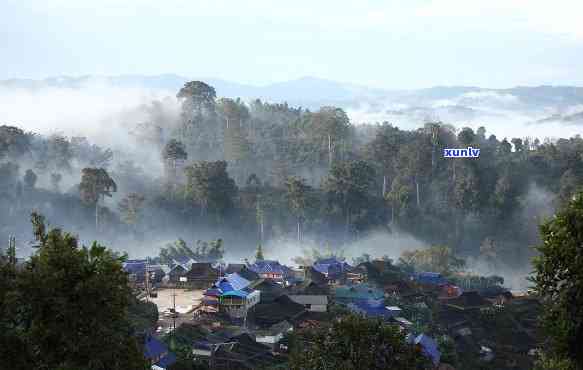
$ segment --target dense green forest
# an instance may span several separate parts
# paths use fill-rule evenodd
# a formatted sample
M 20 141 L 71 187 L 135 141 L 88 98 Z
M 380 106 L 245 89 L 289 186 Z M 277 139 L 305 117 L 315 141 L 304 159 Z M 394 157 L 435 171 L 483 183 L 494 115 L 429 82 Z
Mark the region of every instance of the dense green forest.
M 101 240 L 130 254 L 155 255 L 163 244 L 156 241 L 183 239 L 190 245 L 201 239 L 223 238 L 226 253 L 250 253 L 258 243 L 268 244 L 282 238 L 340 249 L 377 233 L 412 236 L 426 244 L 446 245 L 462 256 L 482 257 L 491 264 L 524 265 L 533 252 L 531 247 L 538 242 L 537 225 L 559 205 L 570 199 L 583 180 L 583 138 L 577 137 L 552 140 L 530 137 L 527 131 L 522 138 L 499 138 L 488 133 L 488 128 L 457 128 L 442 122 L 429 122 L 413 131 L 399 129 L 399 122 L 353 125 L 343 109 L 325 106 L 316 111 L 280 104 L 217 97 L 214 88 L 200 81 L 188 82 L 176 95 L 182 105 L 178 119 L 168 114 L 159 100 L 143 107 L 148 120 L 128 123 L 127 132 L 110 134 L 132 137 L 125 147 L 99 147 L 84 137 L 68 137 L 58 133 L 44 136 L 18 128 L 17 122 L 0 128 L 0 241 L 16 234 L 21 254 L 28 254 L 28 216 L 33 209 L 41 212 L 55 225 L 82 234 L 84 238 Z M 481 149 L 479 159 L 443 159 L 443 149 L 470 147 Z M 380 246 L 390 254 L 393 245 Z

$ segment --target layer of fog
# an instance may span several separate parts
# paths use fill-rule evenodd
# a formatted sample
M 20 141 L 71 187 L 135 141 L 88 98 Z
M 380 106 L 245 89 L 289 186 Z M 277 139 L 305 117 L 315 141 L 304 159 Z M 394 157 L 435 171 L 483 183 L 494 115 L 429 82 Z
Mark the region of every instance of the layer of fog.
M 0 88 L 0 123 L 18 126 L 26 130 L 48 135 L 58 132 L 67 136 L 87 136 L 90 142 L 115 150 L 115 161 L 131 159 L 154 177 L 162 173 L 159 149 L 138 144 L 130 133 L 135 125 L 150 119 L 146 107 L 154 100 L 159 100 L 169 116 L 177 118 L 180 108 L 173 91 L 110 86 L 100 83 L 74 88 L 45 88 L 35 89 Z M 532 123 L 554 114 L 566 114 L 580 112 L 581 105 L 559 110 L 549 107 L 532 110 L 525 109 L 515 97 L 491 93 L 479 95 L 468 93 L 455 99 L 423 102 L 425 108 L 416 115 L 407 113 L 414 105 L 393 101 L 360 102 L 357 108 L 351 107 L 346 110 L 354 123 L 389 121 L 404 129 L 413 129 L 421 126 L 428 119 L 445 121 L 458 127 L 467 126 L 475 128 L 485 126 L 489 134 L 495 134 L 498 138 L 509 137 L 532 137 L 545 138 L 568 137 L 581 133 L 579 127 L 558 122 Z M 406 250 L 423 248 L 428 245 L 404 233 L 377 232 L 341 249 L 348 261 L 365 253 L 375 257 L 389 256 L 395 260 Z M 157 254 L 160 247 L 181 237 L 190 241 L 207 240 L 218 237 L 213 235 L 181 236 L 179 231 L 169 230 L 167 235 L 160 236 L 155 240 L 118 240 L 113 247 L 130 252 L 131 257 L 140 257 Z M 304 255 L 306 250 L 316 248 L 325 253 L 325 247 L 309 241 L 300 244 L 292 240 L 271 240 L 265 246 L 265 257 L 292 264 L 295 257 Z M 519 271 L 514 267 L 498 266 L 495 270 L 479 261 L 470 261 L 469 266 L 474 271 L 487 274 L 493 273 L 504 276 L 511 287 L 524 287 L 524 278 L 529 272 L 529 264 L 525 262 L 525 271 Z M 525 217 L 549 214 L 551 195 L 541 193 L 540 189 L 532 188 L 525 200 Z M 225 237 L 226 259 L 235 263 L 254 256 L 253 241 L 243 242 Z M 468 115 L 463 114 L 459 117 L 454 109 L 452 114 L 446 115 L 449 108 L 461 106 L 474 110 Z M 63 179 L 64 184 L 72 185 L 79 181 L 79 173 Z M 529 222 L 535 234 L 539 218 Z M 111 206 L 121 198 L 119 193 L 110 202 Z M 398 110 L 405 113 L 395 115 Z
M 555 115 L 568 115 L 583 112 L 583 106 L 579 104 L 565 107 L 561 106 L 532 106 L 521 102 L 519 98 L 513 95 L 488 91 L 484 92 L 472 92 L 461 94 L 455 98 L 447 99 L 419 99 L 405 102 L 397 100 L 364 101 L 348 108 L 347 112 L 354 123 L 379 122 L 387 121 L 403 129 L 414 129 L 422 127 L 425 122 L 432 121 L 440 121 L 451 124 L 458 128 L 465 127 L 470 127 L 475 130 L 481 126 L 486 127 L 488 135 L 493 134 L 499 138 L 528 137 L 539 138 L 540 140 L 549 139 L 566 138 L 581 134 L 581 127 L 556 120 L 550 120 L 543 122 L 536 122 Z

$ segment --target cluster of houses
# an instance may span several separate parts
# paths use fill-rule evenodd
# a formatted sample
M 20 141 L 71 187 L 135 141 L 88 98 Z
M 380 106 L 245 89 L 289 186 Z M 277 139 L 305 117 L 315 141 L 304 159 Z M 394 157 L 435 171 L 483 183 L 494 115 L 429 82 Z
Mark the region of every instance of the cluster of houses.
M 204 291 L 202 301 L 192 312 L 192 325 L 205 329 L 206 335 L 192 342 L 192 354 L 215 368 L 253 368 L 284 364 L 287 347 L 285 334 L 299 328 L 316 327 L 323 321 L 333 319 L 330 308 L 334 305 L 367 317 L 379 318 L 398 325 L 407 335 L 409 343 L 418 346 L 437 368 L 440 364 L 441 354 L 436 340 L 420 330 L 415 321 L 422 320 L 423 312 L 437 312 L 437 316 L 429 319 L 439 321 L 456 341 L 456 344 L 479 355 L 485 352 L 492 356 L 492 349 L 481 344 L 479 338 L 474 338 L 470 314 L 485 307 L 498 307 L 512 298 L 510 292 L 497 290 L 491 294 L 481 294 L 474 290 L 464 290 L 450 282 L 437 273 L 423 272 L 396 279 L 379 279 L 390 264 L 382 260 L 366 262 L 353 267 L 338 257 L 316 260 L 312 265 L 293 268 L 272 260 L 259 260 L 254 263 L 236 264 L 200 263 L 186 259 L 177 261 L 171 266 L 150 265 L 145 261 L 127 261 L 124 266 L 133 284 L 144 286 L 176 286 Z M 162 350 L 164 356 L 150 358 L 156 369 L 165 368 L 173 357 Z M 162 343 L 152 337 L 148 337 L 149 343 Z

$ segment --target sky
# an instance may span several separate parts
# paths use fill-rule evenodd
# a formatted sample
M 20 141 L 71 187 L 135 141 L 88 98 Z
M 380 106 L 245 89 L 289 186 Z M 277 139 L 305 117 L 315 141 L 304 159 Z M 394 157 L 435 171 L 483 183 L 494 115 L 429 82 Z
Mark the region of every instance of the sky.
M 128 0 L 0 0 L 0 79 L 19 78 L 41 79 L 49 76 L 94 74 L 101 75 L 174 73 L 188 77 L 211 77 L 258 85 L 310 76 L 385 88 L 415 88 L 442 85 L 466 85 L 488 87 L 507 87 L 519 85 L 583 85 L 583 74 L 579 72 L 583 61 L 583 0 L 407 0 L 391 1 L 297 0 L 290 2 L 267 0 L 228 1 Z

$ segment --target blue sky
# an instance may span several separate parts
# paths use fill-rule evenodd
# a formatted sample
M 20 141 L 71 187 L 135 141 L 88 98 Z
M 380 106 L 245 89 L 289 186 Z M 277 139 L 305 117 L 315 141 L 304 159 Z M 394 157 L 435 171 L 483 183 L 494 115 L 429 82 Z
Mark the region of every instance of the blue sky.
M 445 0 L 423 1 L 412 0 L 390 1 L 360 0 L 356 1 L 298 0 L 291 2 L 264 0 L 235 1 L 115 0 L 86 1 L 82 0 L 0 0 L 0 78 L 43 78 L 47 76 L 97 74 L 109 75 L 174 73 L 192 77 L 214 77 L 258 85 L 308 76 L 388 88 L 414 88 L 441 85 L 477 85 L 485 87 L 505 87 L 517 85 L 583 85 L 583 23 L 579 20 L 583 11 L 583 0 Z

